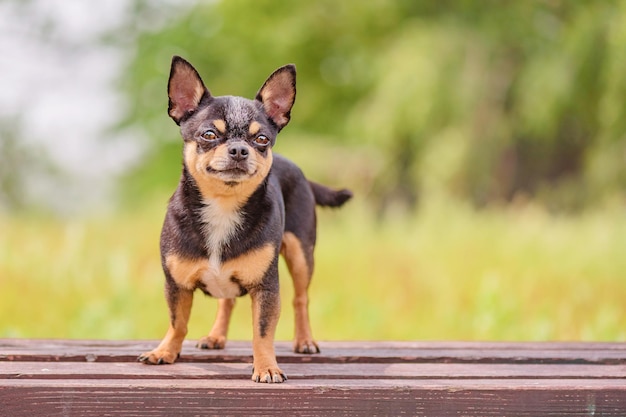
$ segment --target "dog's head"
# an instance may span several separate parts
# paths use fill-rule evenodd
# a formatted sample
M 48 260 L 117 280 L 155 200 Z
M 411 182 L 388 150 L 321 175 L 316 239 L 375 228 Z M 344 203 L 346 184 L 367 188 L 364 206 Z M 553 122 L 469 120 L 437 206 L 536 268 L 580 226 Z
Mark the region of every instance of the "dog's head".
M 198 185 L 204 197 L 253 192 L 268 174 L 272 163 L 272 150 L 277 134 L 290 121 L 290 112 L 295 100 L 295 65 L 286 65 L 276 70 L 265 82 L 253 100 L 231 96 L 213 97 L 191 64 L 176 55 L 172 60 L 168 89 L 169 103 L 168 114 L 180 126 L 184 144 L 184 164 Z

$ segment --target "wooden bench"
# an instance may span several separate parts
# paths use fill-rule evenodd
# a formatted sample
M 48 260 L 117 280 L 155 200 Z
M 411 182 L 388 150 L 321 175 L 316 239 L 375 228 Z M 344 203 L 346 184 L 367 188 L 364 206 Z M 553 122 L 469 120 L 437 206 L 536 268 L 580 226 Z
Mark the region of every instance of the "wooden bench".
M 179 363 L 167 366 L 149 366 L 135 362 L 138 354 L 155 346 L 158 341 L 101 341 L 0 339 L 0 416 L 86 416 L 266 415 L 322 415 L 511 416 L 626 416 L 626 344 L 610 343 L 476 343 L 454 342 L 322 342 L 320 355 L 297 355 L 292 353 L 288 342 L 277 342 L 278 362 L 290 379 L 284 384 L 258 384 L 251 382 L 251 344 L 247 342 L 230 342 L 224 351 L 202 351 L 195 348 L 192 341 L 186 341 Z

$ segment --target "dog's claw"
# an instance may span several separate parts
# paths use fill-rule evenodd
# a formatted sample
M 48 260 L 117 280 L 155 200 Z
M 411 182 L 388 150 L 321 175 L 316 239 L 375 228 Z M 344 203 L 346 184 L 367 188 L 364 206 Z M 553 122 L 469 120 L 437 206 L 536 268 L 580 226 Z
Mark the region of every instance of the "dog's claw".
M 282 373 L 274 375 L 273 380 L 274 383 L 281 383 L 287 380 L 287 378 L 285 374 Z
M 273 369 L 269 369 L 265 372 L 263 374 L 255 372 L 253 368 L 252 382 L 260 383 L 281 383 L 287 380 L 287 376 L 279 369 L 275 368 Z
M 176 353 L 172 353 L 166 350 L 160 350 L 156 349 L 156 350 L 148 352 L 143 353 L 137 357 L 137 361 L 146 364 L 153 365 L 157 365 L 170 364 L 175 362 L 180 356 L 180 352 Z
M 305 341 L 303 342 L 297 343 L 294 347 L 294 351 L 295 353 L 306 354 L 315 354 L 320 353 L 320 350 L 317 344 L 313 341 Z
M 226 342 L 226 337 L 212 337 L 208 336 L 202 338 L 197 342 L 196 347 L 200 349 L 224 349 Z

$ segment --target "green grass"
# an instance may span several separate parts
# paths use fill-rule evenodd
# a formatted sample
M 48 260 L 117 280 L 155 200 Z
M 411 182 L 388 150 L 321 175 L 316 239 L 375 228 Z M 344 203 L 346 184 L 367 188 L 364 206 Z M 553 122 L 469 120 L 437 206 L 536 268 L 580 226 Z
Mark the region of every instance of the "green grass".
M 311 289 L 311 315 L 315 337 L 320 340 L 380 339 L 545 340 L 626 340 L 626 216 L 621 205 L 579 215 L 553 216 L 534 206 L 475 211 L 458 202 L 430 199 L 415 217 L 398 216 L 377 223 L 359 198 L 338 211 L 320 211 L 316 269 Z M 134 211 L 84 219 L 62 221 L 42 218 L 0 216 L 0 337 L 121 338 L 161 338 L 167 327 L 168 316 L 163 295 L 163 279 L 158 252 L 158 239 L 166 197 Z M 210 329 L 217 302 L 197 292 L 188 337 L 197 339 Z M 291 283 L 283 265 L 281 269 L 282 313 L 277 338 L 285 340 L 292 338 Z M 251 339 L 251 315 L 248 297 L 238 300 L 229 336 L 234 339 Z

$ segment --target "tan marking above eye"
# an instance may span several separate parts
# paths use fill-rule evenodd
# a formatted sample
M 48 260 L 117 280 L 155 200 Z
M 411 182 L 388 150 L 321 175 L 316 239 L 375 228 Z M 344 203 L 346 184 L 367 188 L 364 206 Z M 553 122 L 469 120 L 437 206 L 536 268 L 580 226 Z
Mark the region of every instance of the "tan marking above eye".
M 224 134 L 226 131 L 226 123 L 224 120 L 220 119 L 217 119 L 213 121 L 213 123 L 214 127 L 218 130 L 220 134 Z
M 256 135 L 260 130 L 261 126 L 260 122 L 252 121 L 249 127 L 249 135 L 252 136 Z

